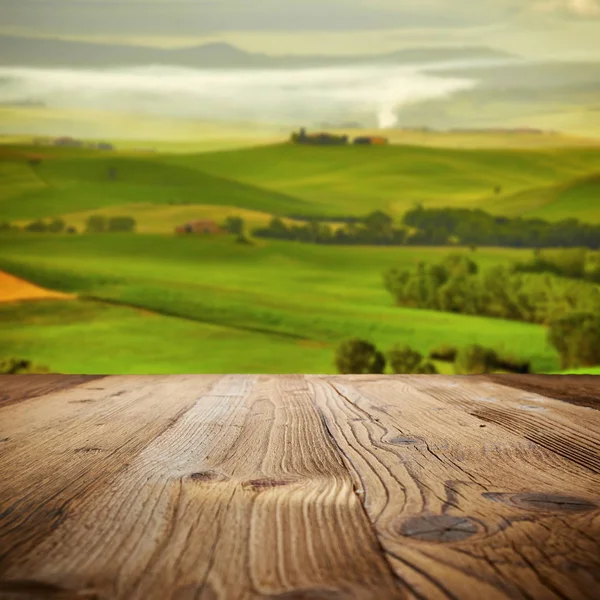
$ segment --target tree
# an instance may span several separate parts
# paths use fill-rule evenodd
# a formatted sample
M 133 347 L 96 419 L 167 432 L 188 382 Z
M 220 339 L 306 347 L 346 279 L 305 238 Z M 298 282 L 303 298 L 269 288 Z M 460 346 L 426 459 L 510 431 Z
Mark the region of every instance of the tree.
M 276 234 L 288 234 L 288 229 L 282 219 L 278 217 L 273 217 L 269 225 L 269 229 Z
M 131 232 L 135 230 L 136 225 L 136 221 L 132 217 L 124 216 L 119 217 L 113 217 L 108 220 L 108 224 L 107 229 L 112 232 Z
M 50 222 L 50 223 L 46 229 L 50 232 L 56 233 L 60 233 L 64 231 L 66 226 L 65 222 L 61 219 L 57 218 Z
M 490 373 L 496 360 L 495 352 L 479 345 L 473 344 L 460 349 L 457 354 L 455 362 L 455 373 L 464 375 Z
M 393 218 L 381 211 L 374 211 L 365 217 L 364 223 L 369 231 L 378 236 L 390 235 L 393 223 Z
M 414 374 L 437 374 L 438 372 L 435 366 L 431 362 L 427 361 L 428 362 L 423 362 L 415 369 Z
M 354 338 L 340 344 L 336 352 L 335 362 L 339 373 L 344 374 L 380 374 L 384 372 L 385 366 L 385 356 L 377 349 L 375 345 L 367 341 Z
M 27 359 L 23 359 L 10 357 L 11 358 L 6 358 L 0 359 L 0 374 L 40 374 L 49 373 L 50 370 L 45 366 L 36 364 Z
M 423 356 L 417 351 L 412 349 L 407 345 L 400 346 L 396 345 L 388 352 L 387 358 L 390 366 L 394 374 L 407 374 L 414 373 L 421 363 Z
M 226 218 L 226 223 L 225 228 L 231 233 L 240 237 L 244 235 L 244 222 L 243 218 L 235 216 L 230 216 Z
M 37 220 L 32 222 L 25 226 L 25 230 L 31 232 L 46 232 L 48 229 L 48 227 L 44 221 L 40 220 Z
M 560 355 L 561 369 L 600 365 L 600 315 L 596 313 L 573 312 L 554 320 L 549 324 L 548 341 L 556 348 Z
M 107 220 L 105 216 L 99 215 L 91 215 L 86 221 L 85 231 L 89 233 L 96 233 L 103 232 L 107 230 Z
M 450 362 L 454 362 L 458 353 L 458 349 L 454 346 L 446 344 L 443 344 L 439 346 L 434 348 L 429 351 L 429 358 L 441 361 Z

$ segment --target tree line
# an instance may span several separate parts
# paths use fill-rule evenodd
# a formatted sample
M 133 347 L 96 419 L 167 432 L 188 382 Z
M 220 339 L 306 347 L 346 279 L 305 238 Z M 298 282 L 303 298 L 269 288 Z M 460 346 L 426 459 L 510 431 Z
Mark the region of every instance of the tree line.
M 416 237 L 422 245 L 444 245 L 452 243 L 467 245 L 540 248 L 561 247 L 585 247 L 593 249 L 600 249 L 600 225 L 584 223 L 575 218 L 571 218 L 556 222 L 549 222 L 539 219 L 512 218 L 500 216 L 495 216 L 478 209 L 431 208 L 427 209 L 418 206 L 404 214 L 403 225 L 417 229 Z
M 528 248 L 553 247 L 558 248 L 575 247 L 600 248 L 600 226 L 581 222 L 575 218 L 552 223 L 539 219 L 528 219 L 494 216 L 481 210 L 459 209 L 425 209 L 420 205 L 405 214 L 399 226 L 394 226 L 394 218 L 382 211 L 375 211 L 362 218 L 339 217 L 338 222 L 344 224 L 338 227 L 331 226 L 332 218 L 302 217 L 302 223 L 286 225 L 281 218 L 274 217 L 268 226 L 255 229 L 252 234 L 257 237 L 290 240 L 307 243 L 330 244 L 453 246 L 459 245 Z
M 517 262 L 513 270 L 524 273 L 547 273 L 571 279 L 577 279 L 600 284 L 600 253 L 592 253 L 586 248 L 572 248 L 568 249 L 535 249 L 530 260 Z
M 137 224 L 134 218 L 127 216 L 106 217 L 101 215 L 92 215 L 86 220 L 83 231 L 87 233 L 112 232 L 131 232 L 135 231 Z M 0 232 L 17 231 L 22 231 L 36 233 L 67 233 L 72 234 L 77 233 L 76 227 L 68 225 L 62 218 L 56 218 L 48 221 L 40 219 L 35 220 L 22 227 L 22 228 L 8 222 L 0 222 Z
M 569 280 L 550 273 L 524 273 L 513 267 L 497 266 L 481 273 L 475 262 L 465 255 L 451 254 L 438 263 L 426 263 L 421 261 L 412 269 L 391 268 L 383 274 L 384 285 L 393 297 L 397 305 L 463 314 L 506 319 L 542 324 L 548 327 L 548 340 L 560 353 L 562 369 L 600 364 L 600 290 L 597 285 L 586 281 Z
M 279 217 L 274 217 L 268 226 L 254 229 L 252 233 L 256 237 L 297 241 L 305 243 L 351 245 L 402 245 L 408 242 L 406 229 L 393 227 L 394 219 L 382 211 L 374 211 L 365 217 L 340 219 L 340 222 L 344 221 L 344 225 L 335 228 L 329 223 L 329 219 L 305 218 L 305 222 L 288 225 Z

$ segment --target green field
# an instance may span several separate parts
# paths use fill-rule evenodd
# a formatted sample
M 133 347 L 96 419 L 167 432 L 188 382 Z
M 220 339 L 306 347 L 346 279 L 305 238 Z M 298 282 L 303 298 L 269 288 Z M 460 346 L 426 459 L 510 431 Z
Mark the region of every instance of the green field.
M 135 216 L 139 230 L 137 234 L 0 234 L 0 268 L 48 288 L 79 294 L 80 300 L 24 302 L 0 305 L 0 355 L 25 356 L 61 372 L 117 373 L 174 372 L 334 372 L 333 353 L 339 341 L 355 336 L 373 340 L 382 350 L 404 342 L 423 352 L 441 344 L 464 345 L 475 342 L 531 361 L 533 370 L 546 373 L 558 369 L 558 355 L 546 342 L 546 330 L 538 325 L 396 307 L 382 285 L 382 273 L 391 266 L 409 266 L 422 259 L 437 261 L 448 249 L 405 247 L 340 247 L 256 240 L 253 245 L 240 245 L 230 236 L 218 238 L 173 237 L 173 226 L 195 218 L 209 218 L 221 222 L 229 215 L 242 215 L 250 227 L 266 223 L 273 215 L 363 215 L 379 207 L 399 218 L 418 201 L 426 205 L 481 208 L 498 214 L 539 216 L 550 220 L 571 216 L 600 223 L 599 185 L 600 151 L 598 147 L 459 149 L 410 146 L 319 148 L 282 144 L 216 152 L 148 154 L 126 151 L 114 153 L 11 144 L 0 148 L 0 220 L 23 224 L 39 218 L 60 217 L 80 230 L 90 214 Z M 482 268 L 523 258 L 531 253 L 507 249 L 479 249 L 473 256 Z M 41 163 L 33 166 L 27 159 L 41 156 Z
M 120 347 L 130 350 L 128 370 L 150 369 L 144 355 L 135 358 L 135 349 L 145 338 L 143 321 L 170 318 L 168 327 L 188 321 L 226 331 L 228 340 L 240 333 L 246 336 L 230 344 L 231 355 L 221 354 L 222 364 L 212 353 L 212 337 L 199 328 L 193 338 L 196 366 L 201 372 L 235 370 L 247 354 L 262 358 L 253 371 L 293 372 L 308 364 L 310 372 L 332 372 L 333 349 L 342 340 L 355 335 L 371 339 L 385 348 L 399 342 L 409 344 L 424 352 L 441 343 L 463 344 L 477 342 L 532 359 L 536 371 L 556 369 L 557 357 L 546 343 L 544 328 L 535 325 L 395 307 L 381 283 L 381 272 L 391 265 L 409 265 L 421 258 L 437 259 L 444 249 L 350 248 L 312 246 L 281 242 L 248 247 L 235 244 L 231 239 L 212 240 L 125 235 L 56 236 L 34 235 L 5 236 L 0 253 L 0 268 L 50 288 L 77 293 L 94 298 L 148 309 L 161 315 L 151 317 L 120 307 L 123 318 L 140 320 L 139 329 L 127 326 L 118 336 Z M 34 318 L 36 309 L 33 302 L 20 310 L 33 311 L 33 326 L 24 318 L 8 327 L 15 351 L 47 326 Z M 477 251 L 481 266 L 490 266 L 520 255 L 516 250 Z M 100 334 L 101 346 L 117 339 L 114 327 L 90 324 L 90 341 Z M 69 344 L 69 337 L 61 341 L 61 327 L 53 328 L 46 343 Z M 167 335 L 155 339 L 165 353 L 173 339 Z M 87 335 L 81 323 L 73 329 L 70 324 L 64 331 Z M 69 369 L 71 364 L 58 362 L 52 368 Z M 69 303 L 63 303 L 67 324 Z M 72 302 L 73 312 L 78 315 L 78 302 Z M 299 347 L 305 355 L 298 363 Z M 212 355 L 205 364 L 203 354 Z M 173 372 L 182 368 L 175 362 Z
M 16 222 L 61 216 L 71 224 L 80 224 L 91 211 L 137 215 L 143 232 L 170 232 L 179 218 L 192 218 L 194 204 L 213 208 L 198 210 L 198 217 L 221 219 L 235 209 L 258 212 L 254 216 L 246 214 L 250 222 L 263 223 L 266 215 L 358 216 L 380 208 L 399 218 L 419 201 L 426 206 L 480 208 L 499 214 L 533 216 L 553 220 L 570 216 L 600 223 L 600 206 L 596 200 L 600 189 L 600 147 L 585 148 L 473 150 L 394 145 L 387 147 L 308 147 L 278 144 L 237 150 L 191 154 L 133 155 L 127 152 L 113 153 L 21 146 L 7 146 L 0 150 L 0 178 L 4 182 L 0 194 L 0 218 Z M 26 161 L 31 154 L 44 159 L 34 167 Z

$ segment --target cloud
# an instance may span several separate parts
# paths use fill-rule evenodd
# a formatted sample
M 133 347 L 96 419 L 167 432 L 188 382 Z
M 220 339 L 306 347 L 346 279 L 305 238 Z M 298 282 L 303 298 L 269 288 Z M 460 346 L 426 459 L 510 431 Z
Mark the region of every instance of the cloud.
M 416 67 L 360 67 L 277 71 L 209 71 L 164 67 L 150 67 L 104 71 L 45 70 L 17 68 L 0 68 L 0 102 L 9 103 L 28 101 L 43 102 L 48 108 L 105 110 L 108 106 L 113 111 L 160 116 L 193 118 L 207 120 L 287 123 L 312 125 L 321 121 L 364 120 L 380 127 L 391 127 L 396 121 L 396 111 L 401 107 L 426 100 L 444 97 L 473 86 L 472 80 L 430 75 Z
M 600 0 L 541 0 L 534 5 L 534 10 L 547 13 L 561 13 L 568 14 L 579 17 L 600 17 Z

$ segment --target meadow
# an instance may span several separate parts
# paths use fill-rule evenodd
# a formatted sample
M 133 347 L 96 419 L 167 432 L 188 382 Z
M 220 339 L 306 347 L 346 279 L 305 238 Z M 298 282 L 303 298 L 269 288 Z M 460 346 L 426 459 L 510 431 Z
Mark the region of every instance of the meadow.
M 148 313 L 131 312 L 134 306 L 154 313 L 149 326 L 158 319 L 175 318 L 179 324 L 191 323 L 190 337 L 184 336 L 183 347 L 193 344 L 197 370 L 210 371 L 216 360 L 212 352 L 212 336 L 201 340 L 192 333 L 197 325 L 224 328 L 227 340 L 241 332 L 247 336 L 232 344 L 217 372 L 226 372 L 249 354 L 256 358 L 255 349 L 270 358 L 256 365 L 257 371 L 295 372 L 299 369 L 296 352 L 289 352 L 290 347 L 302 348 L 310 372 L 333 372 L 333 351 L 339 342 L 351 336 L 367 337 L 383 347 L 405 342 L 425 353 L 436 344 L 464 344 L 476 342 L 531 359 L 536 370 L 554 370 L 558 364 L 555 352 L 547 344 L 542 326 L 395 307 L 381 283 L 381 272 L 391 265 L 409 265 L 422 258 L 435 260 L 445 249 L 333 248 L 282 242 L 240 247 L 229 238 L 220 241 L 145 235 L 97 235 L 48 237 L 47 234 L 5 237 L 0 254 L 0 268 L 43 286 L 80 295 L 110 309 L 121 308 L 123 318 L 145 320 Z M 119 347 L 132 349 L 127 365 L 128 372 L 143 372 L 147 365 L 143 355 L 135 357 L 135 348 L 146 338 L 126 329 L 118 335 Z M 521 254 L 516 250 L 478 250 L 479 263 L 490 266 Z M 37 335 L 36 303 L 22 305 L 22 315 L 32 309 L 35 326 L 28 332 L 27 318 L 10 331 L 12 339 Z M 170 344 L 180 345 L 167 334 L 154 341 L 166 353 Z M 67 306 L 73 306 L 74 315 L 79 314 L 78 302 L 62 304 L 67 324 Z M 95 348 L 96 327 L 91 327 L 88 340 Z M 81 322 L 73 331 L 70 324 L 66 331 L 83 335 Z M 268 349 L 283 343 L 284 347 L 270 355 Z M 113 328 L 107 325 L 105 335 L 117 336 Z M 51 338 L 61 337 L 59 327 Z M 174 373 L 182 368 L 174 362 Z
M 394 266 L 409 266 L 420 260 L 437 261 L 448 248 L 326 246 L 259 240 L 244 246 L 232 236 L 174 236 L 173 227 L 194 218 L 209 218 L 221 223 L 227 216 L 242 216 L 249 228 L 266 223 L 274 215 L 361 216 L 379 207 L 398 219 L 418 201 L 431 206 L 465 206 L 505 215 L 530 214 L 551 220 L 571 216 L 600 223 L 597 199 L 600 147 L 519 148 L 506 145 L 501 149 L 465 149 L 396 145 L 386 147 L 310 148 L 280 144 L 204 153 L 136 153 L 129 149 L 113 153 L 12 143 L 0 147 L 0 219 L 22 226 L 35 219 L 60 217 L 78 229 L 77 235 L 21 232 L 0 233 L 0 269 L 47 288 L 77 295 L 75 300 L 39 300 L 0 304 L 0 354 L 30 358 L 61 372 L 117 373 L 238 372 L 334 372 L 333 354 L 339 342 L 355 336 L 371 340 L 384 350 L 403 342 L 424 353 L 441 344 L 467 345 L 474 342 L 530 360 L 534 372 L 557 371 L 558 357 L 540 325 L 397 307 L 381 282 L 383 271 Z M 134 216 L 137 234 L 83 234 L 84 221 L 93 214 Z M 508 249 L 480 248 L 470 254 L 482 269 L 523 259 L 530 252 Z M 440 372 L 452 372 L 451 365 L 437 363 Z

